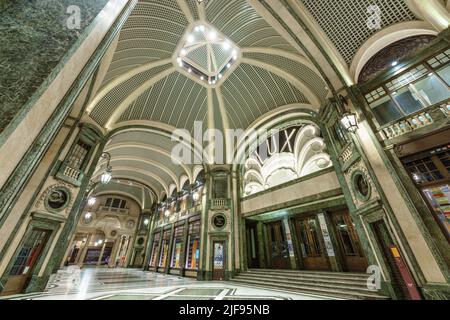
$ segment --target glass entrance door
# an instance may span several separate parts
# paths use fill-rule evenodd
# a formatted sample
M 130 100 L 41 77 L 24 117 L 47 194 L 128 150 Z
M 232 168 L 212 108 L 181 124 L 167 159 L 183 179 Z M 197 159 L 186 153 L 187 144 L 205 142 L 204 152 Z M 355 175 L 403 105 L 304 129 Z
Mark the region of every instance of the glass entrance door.
M 345 266 L 346 271 L 351 272 L 366 272 L 368 265 L 367 260 L 362 251 L 359 238 L 356 232 L 355 227 L 348 211 L 344 211 L 333 213 L 331 216 L 338 239 Z
M 269 238 L 269 242 L 270 262 L 271 268 L 276 269 L 290 269 L 290 262 L 288 245 L 284 231 L 282 227 L 282 221 L 278 221 L 268 224 L 267 227 Z
M 315 216 L 308 216 L 310 217 L 298 218 L 296 221 L 296 226 L 301 248 L 303 267 L 308 270 L 319 270 L 326 271 L 331 270 L 329 262 L 322 243 L 320 240 L 321 235 L 318 223 Z
M 20 248 L 19 252 L 10 271 L 4 290 L 2 291 L 2 295 L 8 295 L 20 293 L 25 289 L 35 267 L 46 245 L 51 232 L 52 231 L 36 228 L 35 227 Z

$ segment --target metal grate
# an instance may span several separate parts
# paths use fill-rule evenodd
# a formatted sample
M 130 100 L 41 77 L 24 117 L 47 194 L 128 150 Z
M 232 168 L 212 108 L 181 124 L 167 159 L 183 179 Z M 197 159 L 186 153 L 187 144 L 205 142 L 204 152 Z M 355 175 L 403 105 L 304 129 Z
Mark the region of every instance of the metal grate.
M 308 10 L 340 53 L 346 62 L 350 65 L 354 56 L 361 45 L 371 36 L 380 30 L 369 28 L 367 24 L 373 13 L 368 11 L 369 7 L 375 5 L 379 7 L 380 11 L 380 27 L 384 28 L 396 23 L 413 20 L 416 18 L 403 0 L 301 0 L 304 5 Z
M 302 81 L 306 83 L 311 90 L 319 97 L 323 100 L 325 100 L 328 93 L 328 90 L 326 84 L 323 79 L 312 70 L 308 67 L 299 62 L 293 60 L 282 56 L 262 53 L 245 53 L 244 56 L 253 59 L 263 61 L 269 64 L 277 67 L 291 74 Z

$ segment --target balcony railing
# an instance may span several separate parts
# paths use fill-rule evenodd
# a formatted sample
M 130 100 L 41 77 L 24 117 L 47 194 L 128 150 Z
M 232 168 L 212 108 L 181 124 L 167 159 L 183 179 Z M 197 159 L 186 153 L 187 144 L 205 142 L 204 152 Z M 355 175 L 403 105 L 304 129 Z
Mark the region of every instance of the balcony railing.
M 104 206 L 100 206 L 98 210 L 100 212 L 121 213 L 119 214 L 128 214 L 129 210 L 127 209 L 111 207 Z
M 79 187 L 84 176 L 84 174 L 81 170 L 69 167 L 69 166 L 64 163 L 62 163 L 62 164 L 56 175 L 57 178 L 72 184 Z
M 229 203 L 228 199 L 220 198 L 214 198 L 216 199 L 211 199 L 211 208 L 214 209 L 224 209 L 229 207 Z
M 392 139 L 406 134 L 435 123 L 440 120 L 445 119 L 450 119 L 450 101 L 447 101 L 446 103 L 434 105 L 420 110 L 415 113 L 411 114 L 400 119 L 380 127 L 379 131 L 381 132 L 384 140 Z

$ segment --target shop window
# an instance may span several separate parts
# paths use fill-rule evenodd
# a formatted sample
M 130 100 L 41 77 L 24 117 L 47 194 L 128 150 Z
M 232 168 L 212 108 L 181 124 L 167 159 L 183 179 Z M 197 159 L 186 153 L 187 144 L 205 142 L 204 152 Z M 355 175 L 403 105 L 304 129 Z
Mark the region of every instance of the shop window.
M 450 86 L 450 65 L 447 66 L 441 69 L 437 72 L 440 77 Z
M 106 202 L 105 203 L 105 207 L 116 208 L 125 209 L 126 205 L 126 200 L 121 199 L 117 198 L 107 198 Z
M 227 176 L 218 176 L 214 178 L 213 197 L 213 198 L 218 199 L 228 198 L 228 185 L 227 180 L 228 180 Z
M 161 232 L 158 232 L 154 234 L 154 235 L 151 254 L 150 267 L 156 267 L 157 258 L 160 246 L 161 236 Z
M 197 270 L 199 262 L 200 256 L 200 220 L 193 222 L 189 223 L 188 236 L 187 244 L 186 261 L 185 268 L 192 270 Z
M 31 272 L 44 248 L 48 239 L 50 232 L 49 230 L 34 229 L 31 233 L 27 238 L 21 247 L 9 274 L 10 276 L 17 275 L 25 275 Z
M 68 158 L 67 162 L 67 166 L 74 169 L 81 170 L 84 165 L 85 162 L 91 148 L 92 147 L 80 140 L 79 140 L 73 148 Z
M 444 102 L 450 98 L 450 78 L 449 49 L 447 51 L 437 55 L 431 59 L 416 66 L 380 85 L 380 87 L 366 94 L 365 97 L 380 125 L 392 122 L 431 106 Z
M 370 105 L 373 109 L 374 114 L 378 122 L 381 124 L 387 123 L 399 119 L 404 116 L 404 115 L 399 108 L 395 103 L 389 96 L 386 96 L 374 102 Z
M 402 160 L 405 167 L 414 182 L 421 192 L 429 206 L 436 220 L 447 237 L 450 238 L 450 153 L 449 146 L 444 146 L 415 155 Z
M 158 266 L 162 268 L 166 268 L 169 253 L 169 249 L 170 235 L 171 231 L 170 229 L 163 231 L 163 236 L 161 244 L 161 252 Z
M 177 268 L 175 269 L 181 268 L 181 253 L 183 241 L 184 227 L 185 226 L 180 226 L 175 228 L 173 244 L 172 253 L 171 265 L 169 266 L 172 268 Z

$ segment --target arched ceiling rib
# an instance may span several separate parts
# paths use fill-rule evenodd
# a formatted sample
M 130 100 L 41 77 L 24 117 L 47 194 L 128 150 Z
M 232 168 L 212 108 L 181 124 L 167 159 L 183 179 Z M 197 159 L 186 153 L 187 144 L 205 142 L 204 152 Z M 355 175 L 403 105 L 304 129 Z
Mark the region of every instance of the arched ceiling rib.
M 303 105 L 312 111 L 318 111 L 330 94 L 327 83 L 321 75 L 325 75 L 324 68 L 305 46 L 300 45 L 281 23 L 274 25 L 277 16 L 269 11 L 255 10 L 254 1 L 238 0 L 209 0 L 201 4 L 194 0 L 140 0 L 121 31 L 114 56 L 104 79 L 87 110 L 91 119 L 109 131 L 115 130 L 104 151 L 111 152 L 114 175 L 147 181 L 156 194 L 169 194 L 171 184 L 180 189 L 180 178 L 185 175 L 191 181 L 198 171 L 196 165 L 172 162 L 171 152 L 175 143 L 167 132 L 176 128 L 185 129 L 192 134 L 196 120 L 203 122 L 203 130 L 209 128 L 246 130 L 253 124 L 269 115 L 276 118 L 276 113 L 293 105 Z M 337 1 L 300 0 L 307 15 L 311 14 L 308 23 L 316 21 L 344 59 L 349 64 L 360 46 L 378 30 L 367 30 L 366 19 L 360 17 L 371 4 L 379 5 L 382 13 L 382 27 L 416 19 L 402 0 L 349 0 Z M 175 61 L 185 41 L 184 34 L 200 22 L 212 26 L 239 47 L 240 51 L 237 59 L 224 77 L 213 87 L 182 70 Z M 142 123 L 152 124 L 158 123 L 168 128 L 165 135 L 152 132 L 124 130 L 129 123 Z M 309 38 L 305 41 L 308 45 L 320 43 L 324 37 L 318 39 Z M 273 1 L 285 10 L 291 1 Z M 304 41 L 305 34 L 304 29 L 296 29 L 296 33 L 301 33 Z M 98 175 L 103 170 L 105 163 L 100 161 Z M 290 24 L 298 21 L 286 19 Z

